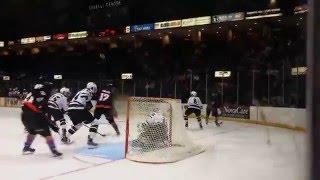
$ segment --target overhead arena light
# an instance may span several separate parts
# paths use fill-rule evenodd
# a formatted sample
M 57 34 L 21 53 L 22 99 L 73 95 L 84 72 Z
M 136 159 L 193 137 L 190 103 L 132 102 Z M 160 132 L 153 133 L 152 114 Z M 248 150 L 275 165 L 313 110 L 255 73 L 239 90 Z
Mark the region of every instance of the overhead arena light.
M 215 77 L 220 78 L 226 78 L 231 77 L 231 71 L 215 71 Z
M 62 80 L 63 78 L 63 76 L 61 75 L 54 75 L 54 79 L 57 80 Z
M 124 73 L 121 75 L 121 79 L 124 80 L 129 80 L 133 79 L 133 74 L 131 73 Z
M 10 76 L 3 76 L 3 80 L 6 81 L 10 81 L 11 77 L 10 79 Z
M 297 76 L 306 75 L 308 68 L 306 67 L 295 67 L 291 69 L 291 75 L 293 76 Z

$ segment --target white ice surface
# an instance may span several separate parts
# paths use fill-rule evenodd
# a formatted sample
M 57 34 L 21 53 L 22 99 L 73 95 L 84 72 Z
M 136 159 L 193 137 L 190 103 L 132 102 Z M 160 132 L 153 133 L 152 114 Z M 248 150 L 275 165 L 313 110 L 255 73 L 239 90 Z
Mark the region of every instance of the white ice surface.
M 302 180 L 307 179 L 307 168 L 308 161 L 306 157 L 307 152 L 307 134 L 283 129 L 248 124 L 229 122 L 224 122 L 223 127 L 217 128 L 211 122 L 208 126 L 204 126 L 204 130 L 199 130 L 196 121 L 191 121 L 188 133 L 194 141 L 204 146 L 206 151 L 201 154 L 176 163 L 158 165 L 138 163 L 127 160 L 122 160 L 110 163 L 99 165 L 82 162 L 74 158 L 74 150 L 85 146 L 88 129 L 84 127 L 72 138 L 76 142 L 69 146 L 60 144 L 59 137 L 55 135 L 58 149 L 64 153 L 63 159 L 56 159 L 51 157 L 47 146 L 43 138 L 38 137 L 32 146 L 37 149 L 34 155 L 25 156 L 21 155 L 21 151 L 25 137 L 24 129 L 20 121 L 20 114 L 18 109 L 10 108 L 0 108 L 0 171 L 1 169 L 0 179 L 6 180 L 17 179 L 57 179 L 74 180 L 83 179 L 87 180 L 92 179 L 99 179 L 103 180 L 107 179 L 154 180 L 190 180 L 192 179 L 201 180 Z M 100 130 L 110 135 L 106 138 L 98 138 L 98 142 L 118 142 L 124 140 L 123 136 L 117 137 L 112 129 L 108 125 L 104 125 Z M 124 129 L 124 123 L 120 121 L 119 125 L 122 133 Z

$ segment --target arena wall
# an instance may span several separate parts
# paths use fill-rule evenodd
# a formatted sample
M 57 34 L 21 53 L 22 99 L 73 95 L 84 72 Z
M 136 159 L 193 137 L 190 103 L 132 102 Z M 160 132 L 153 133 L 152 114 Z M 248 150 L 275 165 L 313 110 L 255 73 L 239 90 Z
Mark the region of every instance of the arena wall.
M 277 107 L 273 107 L 251 106 L 246 108 L 250 110 L 248 118 L 236 118 L 230 115 L 226 115 L 222 112 L 221 116 L 219 119 L 227 121 L 233 121 L 247 123 L 251 123 L 278 127 L 296 130 L 301 131 L 308 131 L 308 124 L 306 112 L 306 109 L 291 108 Z M 0 107 L 19 107 L 21 106 L 19 101 L 13 98 L 0 98 Z M 118 114 L 126 114 L 127 101 L 123 99 L 114 103 Z M 206 111 L 206 105 L 203 106 L 202 112 L 202 116 L 205 117 Z M 186 105 L 182 103 L 182 108 L 185 109 Z M 234 109 L 238 109 L 235 106 Z M 235 113 L 239 113 L 236 110 Z

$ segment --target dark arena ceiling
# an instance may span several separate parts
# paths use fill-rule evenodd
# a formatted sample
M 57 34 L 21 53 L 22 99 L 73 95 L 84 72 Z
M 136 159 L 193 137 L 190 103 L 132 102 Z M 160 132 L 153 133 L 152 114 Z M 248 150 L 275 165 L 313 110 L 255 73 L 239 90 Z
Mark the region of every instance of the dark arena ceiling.
M 194 17 L 203 15 L 224 13 L 240 11 L 246 11 L 269 8 L 272 6 L 281 7 L 287 13 L 291 13 L 291 8 L 298 4 L 304 4 L 307 0 L 277 0 L 275 5 L 270 5 L 270 0 L 249 1 L 245 0 L 202 0 L 198 1 L 190 0 L 163 0 L 159 1 L 141 0 L 88 0 L 84 1 L 74 0 L 44 0 L 11 0 L 9 1 L 1 1 L 0 6 L 0 25 L 1 23 L 0 39 L 5 40 L 20 38 L 26 36 L 50 34 L 61 32 L 67 32 L 88 29 L 105 28 L 109 26 L 121 26 L 129 24 L 136 24 L 152 22 L 176 18 Z

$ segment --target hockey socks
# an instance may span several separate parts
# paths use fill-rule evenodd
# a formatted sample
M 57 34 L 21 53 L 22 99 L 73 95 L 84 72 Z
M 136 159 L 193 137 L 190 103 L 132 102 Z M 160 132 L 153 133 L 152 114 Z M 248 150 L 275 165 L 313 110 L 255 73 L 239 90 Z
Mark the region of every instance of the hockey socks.
M 61 119 L 63 120 L 60 120 L 60 125 L 62 132 L 62 138 L 66 136 L 66 131 L 67 133 L 66 129 L 67 125 L 66 127 L 66 123 L 65 119 Z
M 119 137 L 120 134 L 117 124 L 114 122 L 110 124 L 112 125 L 112 126 L 116 132 Z
M 88 139 L 87 143 L 90 147 L 88 148 L 93 148 L 98 146 L 98 144 L 94 142 L 92 137 L 89 135 L 88 134 Z
M 25 155 L 29 154 L 33 154 L 35 151 L 36 150 L 30 147 L 33 142 L 35 138 L 35 136 L 30 134 L 28 134 L 27 137 L 25 144 L 24 142 L 24 147 L 22 151 L 23 154 Z
M 51 136 L 47 136 L 49 137 L 46 137 L 46 141 L 54 157 L 57 157 L 62 156 L 62 153 L 58 152 L 56 149 L 56 148 L 53 138 Z
M 91 139 L 92 137 L 92 139 L 96 136 L 98 129 L 98 125 L 91 125 L 91 127 L 89 129 L 89 135 Z
M 53 138 L 50 136 L 46 137 L 46 140 L 47 144 L 51 151 L 55 149 L 56 149 L 56 148 Z
M 92 149 L 92 147 L 96 147 L 99 145 L 93 141 L 93 140 L 97 133 L 98 129 L 98 125 L 91 125 L 90 129 L 89 130 L 88 140 L 87 143 Z
M 28 134 L 27 137 L 26 141 L 24 145 L 26 147 L 30 147 L 33 142 L 35 138 L 35 135 Z
M 199 117 L 197 117 L 197 120 L 199 124 L 200 129 L 203 129 L 202 122 L 201 123 L 201 118 Z
M 78 130 L 77 126 L 73 126 L 68 130 L 68 134 L 65 136 L 70 137 L 72 135 Z

